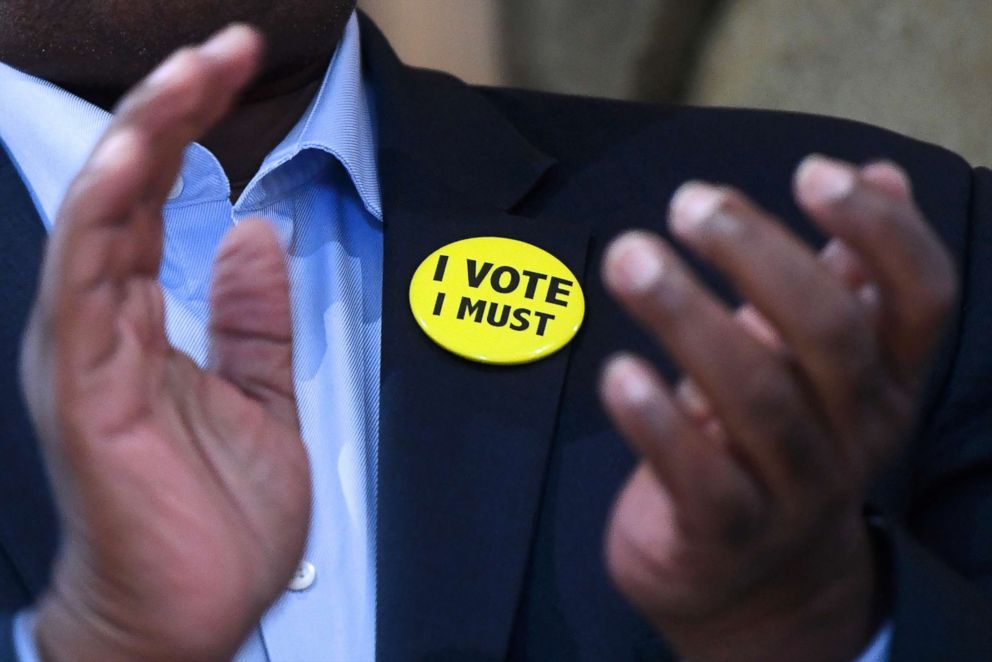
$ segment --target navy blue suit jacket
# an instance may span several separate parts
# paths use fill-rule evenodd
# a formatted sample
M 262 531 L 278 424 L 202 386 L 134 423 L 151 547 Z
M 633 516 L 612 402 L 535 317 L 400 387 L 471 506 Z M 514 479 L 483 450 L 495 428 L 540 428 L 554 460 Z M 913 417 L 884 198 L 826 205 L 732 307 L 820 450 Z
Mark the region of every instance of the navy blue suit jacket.
M 690 177 L 728 183 L 749 193 L 814 244 L 822 242 L 791 201 L 789 176 L 802 157 L 814 151 L 857 162 L 885 156 L 905 166 L 913 178 L 920 204 L 957 260 L 963 279 L 963 301 L 933 369 L 919 426 L 900 457 L 874 487 L 871 506 L 885 521 L 884 541 L 892 583 L 893 655 L 895 660 L 992 659 L 992 324 L 992 171 L 973 168 L 947 151 L 857 123 L 783 113 L 667 108 L 468 86 L 446 75 L 402 66 L 377 30 L 363 18 L 364 59 L 377 99 L 385 235 L 378 526 L 378 655 L 385 660 L 498 659 L 670 659 L 664 644 L 614 591 L 604 572 L 601 548 L 608 508 L 635 461 L 601 412 L 596 395 L 597 370 L 605 356 L 620 348 L 642 352 L 673 376 L 670 360 L 608 299 L 597 275 L 601 254 L 610 237 L 634 225 L 664 233 L 665 208 L 673 190 Z M 588 303 L 585 326 L 569 348 L 534 364 L 503 369 L 460 360 L 437 347 L 418 329 L 406 303 L 407 284 L 418 263 L 436 248 L 460 238 L 490 234 L 514 237 L 542 246 L 565 262 L 583 281 Z M 0 657 L 11 659 L 10 616 L 44 591 L 59 539 L 59 525 L 36 442 L 22 403 L 17 374 L 17 347 L 35 290 L 44 239 L 43 227 L 15 167 L 0 153 Z M 729 297 L 726 288 L 704 268 L 715 289 Z

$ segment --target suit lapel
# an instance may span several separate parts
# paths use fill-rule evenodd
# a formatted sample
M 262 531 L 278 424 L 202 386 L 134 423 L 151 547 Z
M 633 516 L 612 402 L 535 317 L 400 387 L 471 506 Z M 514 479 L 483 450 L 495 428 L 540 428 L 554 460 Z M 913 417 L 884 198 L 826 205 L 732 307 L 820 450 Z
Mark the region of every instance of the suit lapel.
M 447 77 L 407 69 L 398 63 L 374 28 L 364 21 L 363 43 L 379 116 L 379 166 L 384 209 L 385 236 L 377 546 L 377 649 L 380 659 L 427 659 L 435 657 L 504 658 L 525 574 L 562 387 L 570 356 L 569 347 L 544 360 L 517 367 L 494 367 L 462 360 L 438 347 L 417 327 L 407 300 L 410 279 L 419 263 L 440 246 L 463 238 L 490 235 L 511 237 L 535 244 L 561 259 L 581 280 L 584 275 L 589 231 L 555 218 L 528 219 L 508 212 L 531 189 L 553 162 L 525 140 L 475 92 Z
M 46 584 L 58 537 L 56 516 L 35 437 L 22 400 L 18 376 L 18 367 L 20 340 L 35 293 L 45 237 L 44 227 L 16 170 L 0 143 L 0 272 L 4 281 L 0 293 L 0 446 L 0 501 L 4 506 L 0 511 L 0 545 L 19 573 L 29 596 L 36 596 Z
M 492 367 L 460 359 L 433 344 L 416 325 L 407 302 L 408 283 L 418 263 L 438 247 L 461 238 L 486 235 L 509 236 L 533 243 L 556 255 L 579 276 L 585 260 L 586 243 L 516 217 L 478 209 L 435 211 L 427 215 L 387 206 L 379 463 L 378 558 L 378 643 L 381 659 L 419 659 L 442 650 L 463 652 L 473 657 L 502 657 L 510 631 L 527 560 L 569 352 L 568 348 L 542 361 L 517 367 Z

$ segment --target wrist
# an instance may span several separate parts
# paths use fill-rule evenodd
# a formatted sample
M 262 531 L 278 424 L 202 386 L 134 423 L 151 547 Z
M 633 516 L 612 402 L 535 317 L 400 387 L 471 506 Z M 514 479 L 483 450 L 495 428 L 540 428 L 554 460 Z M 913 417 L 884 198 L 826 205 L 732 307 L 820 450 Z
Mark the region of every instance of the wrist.
M 856 524 L 848 524 L 848 531 L 811 545 L 808 552 L 781 566 L 765 584 L 744 595 L 723 612 L 703 619 L 665 624 L 664 631 L 684 658 L 699 662 L 765 660 L 771 658 L 795 660 L 854 660 L 870 640 L 879 623 L 880 600 L 875 559 L 866 523 L 859 517 Z
M 97 660 L 101 662 L 172 662 L 176 660 L 201 660 L 205 662 L 230 660 L 264 611 L 265 603 L 252 604 L 243 600 L 238 609 L 219 611 L 212 604 L 202 607 L 193 596 L 168 602 L 151 600 L 117 578 L 105 580 L 88 571 L 88 564 L 80 561 L 82 555 L 64 554 L 56 565 L 51 585 L 35 606 L 34 642 L 42 662 Z M 180 587 L 176 587 L 174 595 L 189 595 Z
M 75 601 L 71 595 L 62 594 L 56 589 L 45 595 L 39 603 L 35 625 L 35 645 L 42 662 L 75 662 L 79 660 L 98 660 L 102 662 L 131 662 L 135 660 L 146 662 L 172 662 L 176 660 L 191 660 L 218 661 L 230 659 L 237 648 L 219 647 L 213 640 L 211 628 L 206 627 L 185 637 L 163 632 L 156 634 L 142 633 L 117 625 L 112 619 L 101 616 L 99 612 Z
M 121 645 L 115 643 L 103 631 L 94 618 L 84 616 L 81 610 L 71 607 L 64 596 L 60 595 L 57 588 L 52 588 L 39 602 L 36 614 L 34 632 L 34 642 L 40 658 L 44 662 L 60 662 L 81 659 L 98 659 L 114 662 L 127 659 L 128 654 Z

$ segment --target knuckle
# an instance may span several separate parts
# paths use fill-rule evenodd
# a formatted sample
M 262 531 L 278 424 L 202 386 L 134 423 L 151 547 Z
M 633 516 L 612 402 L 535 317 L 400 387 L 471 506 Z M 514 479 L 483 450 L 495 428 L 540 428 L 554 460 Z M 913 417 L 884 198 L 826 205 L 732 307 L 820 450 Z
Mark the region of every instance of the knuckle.
M 792 380 L 788 378 L 782 368 L 769 362 L 752 369 L 749 377 L 743 385 L 743 395 L 749 417 L 757 421 L 776 419 L 795 399 L 794 387 Z
M 746 414 L 753 429 L 759 431 L 765 442 L 772 446 L 785 464 L 800 477 L 815 476 L 819 471 L 821 457 L 818 448 L 819 438 L 814 418 L 800 400 L 794 381 L 779 368 L 761 368 L 754 371 L 753 376 L 745 387 Z

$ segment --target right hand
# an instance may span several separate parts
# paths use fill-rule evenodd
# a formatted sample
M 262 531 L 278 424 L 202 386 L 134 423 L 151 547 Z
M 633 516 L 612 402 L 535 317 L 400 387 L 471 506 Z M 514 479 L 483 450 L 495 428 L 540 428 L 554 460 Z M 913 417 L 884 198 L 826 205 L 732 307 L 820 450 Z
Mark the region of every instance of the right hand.
M 22 371 L 29 408 L 42 444 L 63 521 L 63 541 L 50 587 L 37 605 L 37 644 L 48 660 L 229 660 L 271 603 L 283 592 L 301 555 L 309 522 L 310 484 L 307 456 L 301 440 L 292 379 L 292 345 L 288 279 L 283 253 L 272 230 L 262 221 L 241 222 L 225 239 L 216 259 L 211 296 L 211 370 L 204 371 L 169 345 L 164 331 L 163 296 L 157 280 L 163 244 L 161 208 L 178 172 L 185 147 L 220 119 L 259 66 L 262 38 L 252 30 L 234 26 L 198 48 L 179 51 L 123 100 L 111 125 L 67 195 L 47 248 L 40 289 L 25 344 Z

